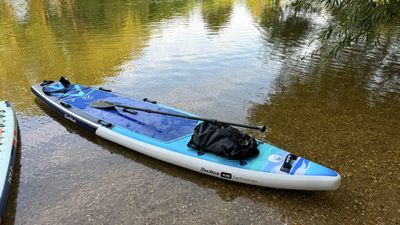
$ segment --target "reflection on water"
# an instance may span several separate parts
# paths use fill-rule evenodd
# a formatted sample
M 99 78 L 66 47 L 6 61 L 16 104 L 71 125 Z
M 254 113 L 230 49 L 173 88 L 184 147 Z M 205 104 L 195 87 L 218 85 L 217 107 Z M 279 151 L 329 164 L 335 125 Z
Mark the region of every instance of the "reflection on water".
M 389 36 L 382 38 L 382 47 L 366 55 L 359 46 L 344 51 L 337 59 L 330 62 L 320 61 L 318 57 L 304 59 L 300 62 L 286 64 L 280 68 L 273 86 L 269 92 L 265 103 L 256 106 L 252 109 L 251 120 L 255 122 L 263 121 L 269 125 L 269 132 L 265 138 L 277 145 L 337 169 L 343 177 L 342 185 L 332 198 L 338 206 L 331 207 L 307 206 L 307 210 L 312 210 L 318 217 L 329 218 L 329 223 L 335 224 L 344 223 L 354 223 L 391 224 L 400 219 L 398 215 L 398 198 L 393 199 L 393 194 L 399 192 L 400 180 L 392 176 L 397 173 L 397 168 L 393 166 L 393 162 L 399 162 L 400 158 L 398 154 L 400 147 L 399 137 L 400 133 L 400 64 L 397 59 L 400 41 Z M 306 209 L 291 205 L 288 209 L 295 213 L 301 213 Z M 307 223 L 314 218 L 302 219 Z M 294 36 L 293 40 L 302 39 Z
M 397 60 L 400 43 L 388 35 L 383 38 L 382 47 L 369 55 L 361 54 L 360 48 L 348 49 L 338 60 L 324 64 L 320 63 L 318 56 L 311 58 L 306 55 L 318 47 L 318 42 L 310 43 L 325 20 L 325 14 L 316 12 L 311 14 L 291 12 L 284 1 L 250 0 L 206 0 L 201 2 L 189 0 L 151 1 L 127 0 L 105 1 L 50 0 L 26 1 L 0 0 L 0 96 L 13 102 L 17 109 L 22 135 L 20 179 L 17 196 L 9 208 L 7 224 L 115 224 L 173 223 L 186 224 L 266 224 L 298 223 L 317 224 L 344 221 L 348 223 L 388 223 L 395 219 L 398 199 L 389 199 L 398 190 L 399 182 L 387 182 L 396 172 L 391 163 L 397 160 L 399 128 L 399 64 Z M 336 192 L 316 193 L 276 190 L 231 183 L 194 173 L 144 156 L 97 138 L 62 121 L 36 102 L 30 93 L 29 86 L 45 79 L 56 79 L 62 74 L 67 75 L 73 82 L 109 87 L 116 91 L 139 97 L 148 97 L 201 115 L 246 122 L 248 113 L 252 122 L 265 124 L 271 129 L 267 137 L 271 142 L 336 169 L 343 175 L 343 186 Z
M 176 17 L 165 23 L 153 33 L 147 47 L 143 49 L 140 59 L 126 61 L 121 67 L 118 76 L 108 78 L 105 84 L 114 90 L 136 96 L 144 96 L 202 115 L 241 121 L 246 121 L 246 112 L 242 108 L 249 108 L 251 102 L 256 102 L 262 99 L 259 95 L 273 77 L 274 71 L 277 67 L 277 62 L 263 62 L 259 59 L 262 43 L 259 38 L 260 34 L 244 4 L 234 4 L 232 8 L 232 15 L 224 28 L 218 31 L 218 35 L 210 33 L 209 26 L 204 23 L 203 13 L 206 8 L 198 6 L 193 8 L 188 18 L 184 17 Z
M 15 19 L 20 22 L 23 22 L 28 20 L 29 13 L 28 12 L 28 2 L 24 0 L 9 0 L 4 2 L 10 5 L 15 16 Z
M 1 2 L 0 25 L 0 69 L 2 89 L 2 93 L 7 99 L 15 95 L 14 91 L 6 88 L 8 81 L 20 87 L 27 87 L 44 79 L 52 78 L 54 79 L 62 74 L 66 74 L 74 81 L 93 85 L 101 83 L 105 76 L 111 76 L 119 71 L 119 66 L 125 61 L 134 59 L 140 56 L 150 37 L 151 25 L 156 24 L 177 14 L 185 14 L 191 5 L 186 1 L 171 1 L 154 3 L 146 1 L 92 1 L 88 2 L 78 1 L 31 1 L 26 11 L 29 13 L 29 20 L 22 23 L 18 18 L 18 12 L 14 9 L 15 4 L 7 2 Z M 20 89 L 21 98 L 25 98 L 28 103 L 32 101 L 28 94 L 29 89 Z M 18 106 L 27 107 L 22 102 L 17 102 Z
M 226 23 L 229 21 L 232 11 L 233 5 L 233 1 L 231 0 L 206 0 L 202 2 L 202 13 L 204 21 L 207 27 L 213 32 L 218 32 L 221 28 L 225 27 Z

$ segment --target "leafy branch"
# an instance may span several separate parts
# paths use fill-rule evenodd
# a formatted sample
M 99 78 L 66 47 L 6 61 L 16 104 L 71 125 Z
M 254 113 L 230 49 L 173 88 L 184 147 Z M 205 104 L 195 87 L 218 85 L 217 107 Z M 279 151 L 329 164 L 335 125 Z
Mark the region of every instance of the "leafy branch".
M 332 16 L 328 24 L 319 35 L 322 45 L 320 49 L 323 52 L 328 54 L 328 58 L 333 58 L 337 56 L 339 52 L 346 48 L 359 43 L 364 43 L 367 49 L 372 49 L 379 44 L 380 37 L 383 33 L 390 32 L 390 29 L 399 24 L 400 20 L 400 0 L 313 0 L 296 0 L 292 5 L 296 11 L 303 10 L 312 10 L 324 8 L 330 12 Z

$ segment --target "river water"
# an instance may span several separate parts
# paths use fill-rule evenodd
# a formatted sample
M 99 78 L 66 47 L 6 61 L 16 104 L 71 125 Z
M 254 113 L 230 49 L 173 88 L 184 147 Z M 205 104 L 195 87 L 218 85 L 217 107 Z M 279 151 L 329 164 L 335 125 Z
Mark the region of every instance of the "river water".
M 382 45 L 366 54 L 360 45 L 347 49 L 335 60 L 327 61 L 312 53 L 318 48 L 317 33 L 329 18 L 326 12 L 301 13 L 295 14 L 285 6 L 285 2 L 261 0 L 229 0 L 109 1 L 49 0 L 45 1 L 1 0 L 0 5 L 0 97 L 14 103 L 20 125 L 22 142 L 5 224 L 339 224 L 394 224 L 400 221 L 399 191 L 400 182 L 398 173 L 400 142 L 400 76 L 398 26 L 383 34 Z M 30 92 L 29 87 L 46 79 L 58 79 L 62 75 L 67 76 L 72 82 L 110 88 L 115 91 L 142 98 L 146 97 L 200 115 L 235 121 L 268 125 L 267 135 L 254 134 L 276 145 L 337 170 L 342 176 L 342 186 L 334 192 L 308 192 L 277 190 L 227 182 L 170 165 L 134 152 L 98 138 L 64 121 L 38 102 Z

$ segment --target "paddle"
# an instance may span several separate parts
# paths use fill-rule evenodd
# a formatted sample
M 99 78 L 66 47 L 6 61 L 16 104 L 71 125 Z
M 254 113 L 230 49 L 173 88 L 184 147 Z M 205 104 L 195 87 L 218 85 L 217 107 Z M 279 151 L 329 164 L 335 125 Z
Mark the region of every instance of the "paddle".
M 265 126 L 254 126 L 243 124 L 236 123 L 232 122 L 221 121 L 213 119 L 206 118 L 194 116 L 172 113 L 159 111 L 143 108 L 130 106 L 122 105 L 108 101 L 100 100 L 96 100 L 98 101 L 92 102 L 90 106 L 94 108 L 109 108 L 120 107 L 126 109 L 131 109 L 139 111 L 147 112 L 148 113 L 152 113 L 171 116 L 184 118 L 188 119 L 204 121 L 218 123 L 240 127 L 259 130 L 259 131 L 264 132 L 265 132 L 266 128 Z

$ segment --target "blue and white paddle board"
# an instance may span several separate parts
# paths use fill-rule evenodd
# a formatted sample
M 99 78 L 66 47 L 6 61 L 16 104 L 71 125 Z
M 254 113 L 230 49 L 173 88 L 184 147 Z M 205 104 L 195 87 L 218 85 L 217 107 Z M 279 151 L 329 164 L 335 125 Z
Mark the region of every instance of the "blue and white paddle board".
M 67 120 L 92 132 L 98 136 L 154 158 L 204 174 L 227 180 L 266 187 L 305 190 L 335 190 L 340 186 L 341 177 L 337 172 L 301 157 L 298 157 L 267 143 L 263 143 L 258 146 L 260 154 L 256 157 L 245 160 L 229 160 L 211 153 L 200 154 L 187 146 L 195 127 L 200 121 L 138 111 L 134 114 L 126 111 L 119 107 L 104 109 L 94 108 L 89 105 L 98 100 L 103 100 L 117 104 L 149 109 L 157 111 L 169 112 L 190 115 L 189 113 L 163 105 L 129 97 L 114 93 L 109 90 L 76 84 L 72 84 L 66 88 L 61 82 L 46 81 L 31 87 L 32 92 L 43 102 Z
M 0 223 L 5 214 L 10 188 L 12 181 L 13 170 L 15 162 L 16 156 L 17 145 L 18 137 L 18 127 L 16 118 L 14 110 L 11 108 L 11 104 L 6 101 L 0 101 L 0 195 Z

